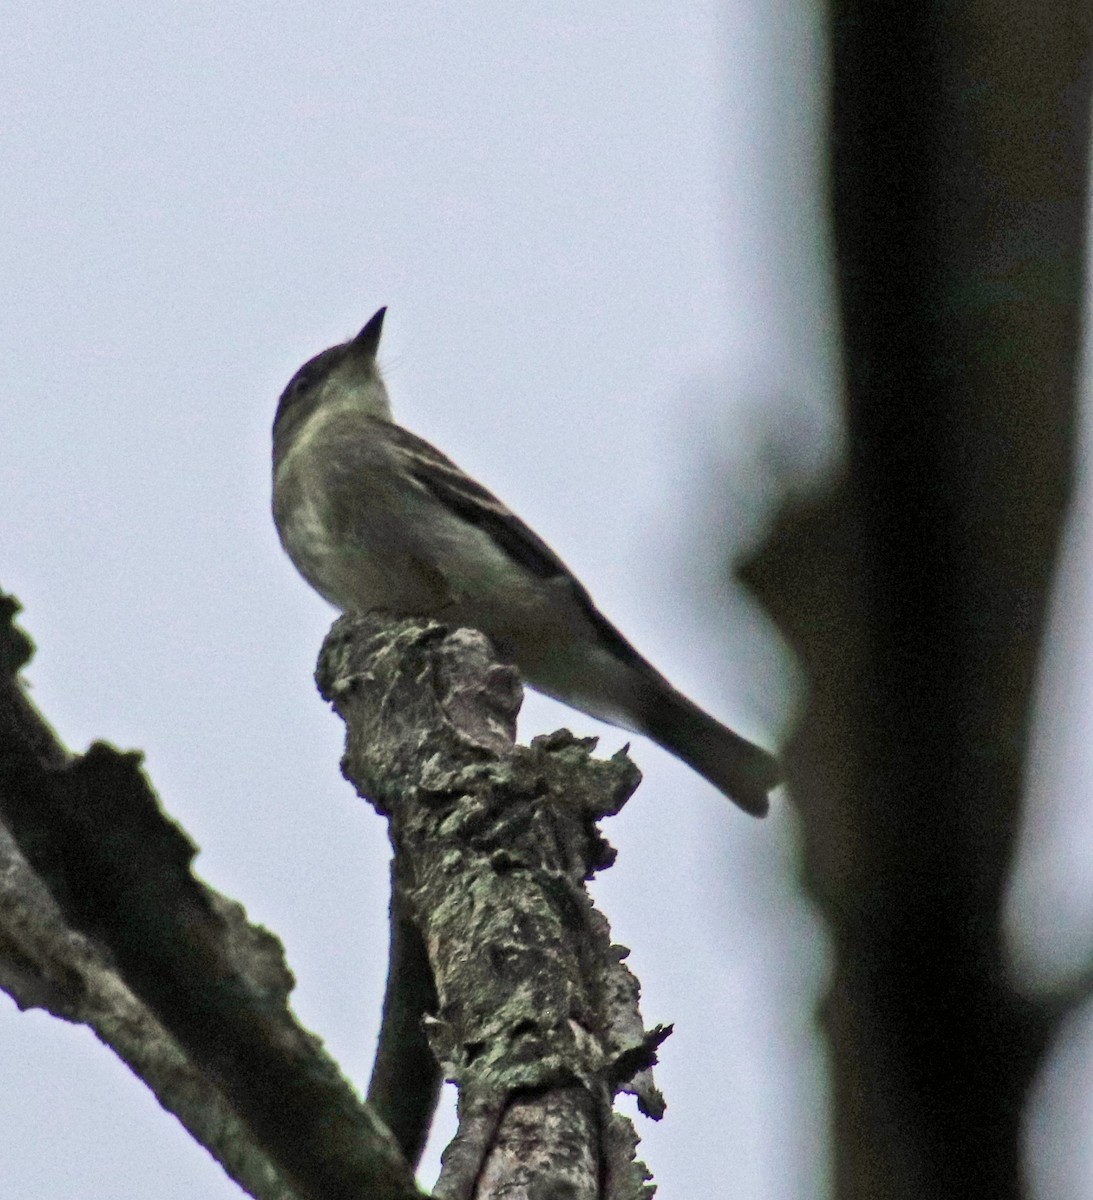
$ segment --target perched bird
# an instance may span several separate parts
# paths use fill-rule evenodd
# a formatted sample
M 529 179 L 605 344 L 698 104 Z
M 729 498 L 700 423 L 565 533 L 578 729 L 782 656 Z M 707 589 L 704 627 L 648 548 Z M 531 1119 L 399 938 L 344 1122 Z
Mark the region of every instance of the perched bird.
M 386 309 L 379 309 L 354 339 L 321 352 L 298 370 L 280 397 L 273 429 L 273 514 L 281 541 L 293 564 L 316 591 L 343 612 L 381 610 L 480 629 L 532 687 L 594 716 L 649 737 L 696 770 L 748 813 L 764 815 L 781 773 L 773 757 L 712 718 L 669 684 L 598 610 L 584 587 L 551 549 L 496 498 L 432 446 L 392 421 L 389 398 L 375 360 Z

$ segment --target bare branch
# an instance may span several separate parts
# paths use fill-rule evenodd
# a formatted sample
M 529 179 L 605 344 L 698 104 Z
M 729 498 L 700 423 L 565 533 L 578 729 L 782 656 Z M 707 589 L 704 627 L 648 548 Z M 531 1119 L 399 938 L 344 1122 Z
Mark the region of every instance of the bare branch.
M 11 623 L 17 604 L 5 596 L 0 603 L 0 813 L 12 838 L 0 843 L 0 951 L 2 980 L 22 1005 L 39 1004 L 65 1018 L 89 1023 L 251 1194 L 264 1200 L 345 1200 L 362 1196 L 407 1200 L 420 1194 L 388 1131 L 359 1099 L 314 1038 L 297 1024 L 286 1003 L 293 982 L 275 937 L 247 923 L 242 909 L 197 881 L 190 870 L 195 847 L 165 816 L 134 755 L 97 743 L 83 756 L 70 756 L 28 700 L 14 674 L 29 659 L 30 643 Z
M 597 820 L 619 810 L 641 777 L 624 752 L 606 761 L 591 758 L 594 739 L 577 739 L 564 730 L 524 747 L 513 744 L 521 691 L 515 671 L 498 663 L 486 639 L 471 630 L 450 631 L 434 623 L 369 616 L 338 619 L 319 658 L 318 685 L 347 723 L 346 775 L 389 818 L 401 901 L 417 923 L 432 966 L 439 1008 L 427 1023 L 431 1046 L 460 1091 L 460 1131 L 445 1157 L 437 1197 L 528 1195 L 533 1175 L 538 1192 L 628 1200 L 652 1193 L 611 1108 L 614 1092 L 625 1085 L 638 1093 L 646 1112 L 659 1115 L 664 1105 L 647 1072 L 667 1029 L 645 1032 L 637 1008 L 637 984 L 621 961 L 625 952 L 611 943 L 606 920 L 594 910 L 583 886 L 593 873 L 615 857 L 596 827 Z

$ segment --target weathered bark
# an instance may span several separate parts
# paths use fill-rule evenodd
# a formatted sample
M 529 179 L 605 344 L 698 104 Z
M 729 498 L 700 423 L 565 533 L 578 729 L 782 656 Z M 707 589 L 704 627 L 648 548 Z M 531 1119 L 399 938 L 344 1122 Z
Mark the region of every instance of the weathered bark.
M 832 0 L 832 178 L 838 282 L 845 336 L 847 463 L 829 494 L 789 506 L 747 575 L 805 664 L 812 685 L 808 711 L 784 758 L 804 825 L 806 880 L 834 935 L 834 978 L 824 1010 L 834 1088 L 835 1194 L 839 1200 L 1011 1199 L 1022 1194 L 1021 1129 L 1025 1103 L 1059 1015 L 1016 991 L 1007 968 L 1000 912 L 1017 833 L 1033 697 L 1052 576 L 1070 492 L 1084 279 L 1090 89 L 1089 6 L 1026 1 L 893 5 L 867 0 Z
M 373 1112 L 359 1101 L 314 1037 L 298 1026 L 286 1003 L 292 982 L 276 938 L 246 922 L 242 908 L 201 884 L 191 873 L 194 845 L 164 816 L 135 756 L 97 743 L 83 756 L 69 754 L 30 703 L 15 675 L 30 657 L 30 642 L 11 625 L 16 603 L 0 596 L 0 816 L 11 836 L 0 838 L 0 982 L 23 1006 L 40 1005 L 68 1020 L 85 1022 L 141 1077 L 245 1190 L 262 1200 L 339 1200 L 363 1196 L 410 1200 L 418 1195 L 409 1166 Z
M 0 826 L 0 986 L 22 1010 L 39 1008 L 61 1019 L 88 1026 L 153 1091 L 162 1106 L 177 1117 L 198 1143 L 202 1144 L 246 1192 L 260 1200 L 298 1200 L 303 1194 L 292 1188 L 215 1084 L 196 1068 L 153 1014 L 126 986 L 101 947 L 69 928 L 40 879 L 33 873 L 7 833 Z
M 592 739 L 578 740 L 564 730 L 524 747 L 513 745 L 521 689 L 514 669 L 498 664 L 486 639 L 471 630 L 450 631 L 434 623 L 370 616 L 338 619 L 322 651 L 318 675 L 320 689 L 347 723 L 347 751 L 342 768 L 361 793 L 390 820 L 399 905 L 419 929 L 435 982 L 437 1010 L 425 1017 L 430 1043 L 445 1072 L 460 1088 L 460 1130 L 446 1153 L 436 1195 L 445 1199 L 555 1195 L 633 1200 L 650 1194 L 642 1164 L 633 1163 L 633 1130 L 611 1107 L 616 1090 L 632 1091 L 645 1111 L 658 1116 L 664 1107 L 648 1073 L 666 1029 L 644 1030 L 637 1007 L 637 987 L 583 885 L 614 856 L 596 828 L 597 819 L 618 811 L 641 777 L 623 753 L 607 761 L 591 759 Z

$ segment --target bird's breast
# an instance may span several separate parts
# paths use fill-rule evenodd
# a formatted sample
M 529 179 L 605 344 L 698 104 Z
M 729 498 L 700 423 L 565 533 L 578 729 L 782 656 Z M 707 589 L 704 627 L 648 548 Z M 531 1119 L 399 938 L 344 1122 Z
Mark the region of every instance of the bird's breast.
M 344 611 L 384 610 L 422 616 L 435 616 L 451 602 L 447 581 L 415 543 L 394 486 L 382 463 L 361 461 L 361 447 L 341 438 L 305 434 L 275 468 L 273 496 L 274 518 L 284 550 L 305 580 L 334 606 Z

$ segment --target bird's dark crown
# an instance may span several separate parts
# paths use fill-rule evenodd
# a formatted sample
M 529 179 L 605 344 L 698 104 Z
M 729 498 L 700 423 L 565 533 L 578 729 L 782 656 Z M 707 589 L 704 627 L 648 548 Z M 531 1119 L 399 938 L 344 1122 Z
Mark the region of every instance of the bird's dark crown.
M 380 308 L 353 339 L 326 349 L 313 357 L 297 370 L 280 396 L 273 425 L 274 455 L 279 456 L 291 440 L 293 434 L 321 404 L 326 390 L 323 386 L 346 360 L 351 359 L 354 368 L 358 371 L 377 372 L 375 364 L 386 308 Z
M 323 390 L 321 385 L 346 356 L 347 343 L 333 346 L 314 356 L 298 369 L 280 396 L 273 426 L 273 435 L 275 447 L 310 416 L 321 402 Z

